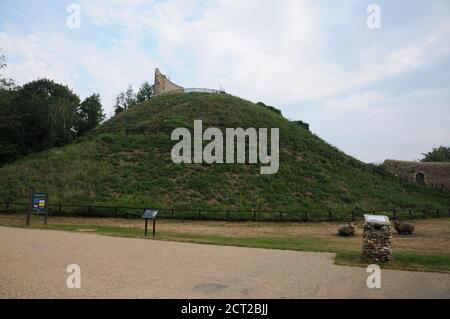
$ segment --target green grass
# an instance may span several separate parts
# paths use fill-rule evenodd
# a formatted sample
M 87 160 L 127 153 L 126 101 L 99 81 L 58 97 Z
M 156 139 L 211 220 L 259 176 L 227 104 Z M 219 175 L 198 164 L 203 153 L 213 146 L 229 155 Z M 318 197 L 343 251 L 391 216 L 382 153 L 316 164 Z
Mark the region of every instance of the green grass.
M 395 260 L 391 263 L 383 263 L 381 268 L 417 271 L 440 272 L 450 273 L 450 255 L 421 253 L 402 251 L 397 251 L 393 253 Z M 368 265 L 373 263 L 363 258 L 359 252 L 353 251 L 342 251 L 337 253 L 335 260 L 335 264 L 342 265 L 361 266 L 365 267 Z
M 253 209 L 295 210 L 343 210 L 396 207 L 450 207 L 450 192 L 393 183 L 356 168 L 347 161 L 353 159 L 302 127 L 291 123 L 280 115 L 256 104 L 225 94 L 192 94 L 165 95 L 137 106 L 111 119 L 88 136 L 78 139 L 73 144 L 31 155 L 0 168 L 0 197 L 3 201 L 26 202 L 30 185 L 37 191 L 48 191 L 52 203 L 80 203 L 115 206 L 159 207 L 249 210 Z M 174 143 L 169 137 L 172 129 L 181 125 L 191 127 L 195 119 L 203 119 L 203 127 L 256 127 L 278 127 L 280 131 L 280 168 L 278 173 L 273 175 L 260 175 L 260 165 L 228 164 L 205 165 L 191 164 L 174 164 L 169 154 Z M 134 134 L 114 133 L 110 130 L 140 128 L 153 130 L 145 134 Z M 297 144 L 296 149 L 292 150 L 292 140 Z M 323 153 L 332 154 L 333 160 Z
M 335 263 L 339 265 L 345 265 L 366 267 L 368 265 L 374 263 L 362 258 L 360 251 L 342 249 L 336 247 L 333 241 L 321 238 L 291 236 L 279 237 L 268 236 L 250 237 L 227 237 L 215 235 L 203 235 L 187 233 L 167 232 L 159 233 L 155 236 L 157 240 L 161 240 L 230 246 L 275 249 L 300 251 L 323 252 L 327 252 L 336 253 Z M 423 252 L 394 251 L 394 262 L 381 264 L 381 268 L 417 271 L 441 272 L 450 273 L 450 254 L 430 254 Z M 143 229 L 134 227 L 122 227 L 90 225 L 41 225 L 32 227 L 43 229 L 59 230 L 77 232 L 86 232 L 112 236 L 140 238 L 144 237 Z M 151 237 L 151 230 L 149 229 L 148 237 Z

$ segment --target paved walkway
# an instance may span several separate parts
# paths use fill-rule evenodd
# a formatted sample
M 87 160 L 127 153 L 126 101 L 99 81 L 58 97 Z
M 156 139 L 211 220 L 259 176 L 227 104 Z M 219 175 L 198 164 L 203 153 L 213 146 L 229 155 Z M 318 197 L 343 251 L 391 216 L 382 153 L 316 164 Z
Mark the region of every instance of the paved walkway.
M 364 268 L 333 265 L 333 254 L 218 246 L 102 236 L 91 234 L 0 227 L 0 298 L 237 298 L 417 298 L 450 298 L 450 275 L 445 274 L 382 270 L 382 289 L 368 289 L 366 285 L 367 274 Z M 66 287 L 66 267 L 70 264 L 78 264 L 81 268 L 81 289 L 70 289 Z

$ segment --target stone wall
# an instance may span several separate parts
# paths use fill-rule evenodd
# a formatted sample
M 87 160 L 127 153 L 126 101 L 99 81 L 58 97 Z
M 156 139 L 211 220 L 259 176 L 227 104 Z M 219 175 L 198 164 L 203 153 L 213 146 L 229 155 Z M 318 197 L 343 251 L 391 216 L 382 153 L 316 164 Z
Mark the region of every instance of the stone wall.
M 167 78 L 164 74 L 160 73 L 159 69 L 157 67 L 155 71 L 154 94 L 155 96 L 166 93 L 179 91 L 183 92 L 184 88 L 181 86 L 175 84 L 168 79 Z
M 421 162 L 409 161 L 387 160 L 383 163 L 383 167 L 389 172 L 406 179 L 410 182 L 420 184 L 427 186 L 450 188 L 450 162 Z

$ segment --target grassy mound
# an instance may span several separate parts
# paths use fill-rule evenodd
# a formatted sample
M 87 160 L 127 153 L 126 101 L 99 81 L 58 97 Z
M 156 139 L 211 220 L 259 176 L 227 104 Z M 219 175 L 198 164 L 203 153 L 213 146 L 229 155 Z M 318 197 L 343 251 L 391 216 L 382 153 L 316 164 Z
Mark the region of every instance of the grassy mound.
M 450 207 L 450 192 L 418 187 L 414 185 L 392 183 L 357 167 L 365 165 L 348 156 L 310 132 L 305 127 L 289 121 L 268 108 L 225 94 L 190 93 L 162 96 L 137 106 L 111 119 L 87 136 L 77 139 L 73 144 L 31 155 L 0 169 L 0 199 L 25 202 L 31 184 L 36 190 L 49 192 L 51 203 L 85 203 L 101 205 L 189 208 L 264 209 L 341 209 L 395 207 Z M 242 127 L 269 128 L 277 126 L 280 130 L 280 167 L 278 173 L 273 175 L 260 175 L 260 164 L 173 164 L 169 153 L 176 142 L 170 140 L 171 131 L 177 127 L 192 128 L 194 119 L 203 119 L 203 128 L 212 127 L 229 128 Z

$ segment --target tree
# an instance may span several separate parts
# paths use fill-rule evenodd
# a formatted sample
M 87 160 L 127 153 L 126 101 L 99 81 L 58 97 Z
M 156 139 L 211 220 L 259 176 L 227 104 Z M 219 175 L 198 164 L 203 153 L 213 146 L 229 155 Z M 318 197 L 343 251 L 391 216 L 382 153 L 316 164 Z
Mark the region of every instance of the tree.
M 123 112 L 126 108 L 125 99 L 125 93 L 121 92 L 116 98 L 116 103 L 114 107 L 115 109 L 115 113 L 116 115 Z
M 136 97 L 136 96 L 133 91 L 132 85 L 129 85 L 127 90 L 124 92 L 122 92 L 116 97 L 115 114 L 118 114 L 132 107 L 137 104 Z
M 421 162 L 450 162 L 450 147 L 440 146 L 437 148 L 433 148 L 431 152 L 421 154 L 424 156 L 421 160 Z
M 100 96 L 99 94 L 93 94 L 85 99 L 78 107 L 77 112 L 75 123 L 75 131 L 78 136 L 82 135 L 93 129 L 98 125 L 105 119 L 105 115 L 103 112 Z
M 104 119 L 99 94 L 94 94 L 81 103 L 77 95 L 67 87 L 47 79 L 40 79 L 28 83 L 21 87 L 16 86 L 13 80 L 5 78 L 0 74 L 0 165 L 14 160 L 23 155 L 47 149 L 56 146 L 62 146 L 71 142 L 75 136 L 85 133 L 100 123 Z M 0 71 L 6 67 L 6 60 L 4 55 L 0 55 Z
M 57 146 L 62 146 L 71 142 L 75 134 L 74 127 L 79 99 L 77 95 L 67 87 L 47 79 L 40 79 L 26 84 L 17 91 L 17 95 L 12 102 L 13 113 L 18 114 L 20 118 L 20 128 L 18 133 L 20 137 L 20 151 L 23 155 Z
M 154 92 L 153 87 L 153 85 L 150 85 L 147 81 L 143 83 L 140 89 L 137 94 L 136 99 L 137 103 L 141 103 L 146 101 L 153 97 Z
M 18 130 L 20 126 L 19 119 L 19 115 L 13 112 L 12 106 L 12 102 L 16 96 L 18 87 L 15 85 L 13 80 L 4 78 L 0 75 L 0 166 L 4 163 L 12 161 L 16 159 L 20 156 L 20 148 L 19 143 L 20 139 L 18 135 Z M 0 55 L 0 70 L 6 67 L 6 60 L 4 55 Z
M 16 87 L 14 82 L 12 79 L 4 78 L 0 73 L 0 89 L 16 89 L 14 88 Z M 0 56 L 0 70 L 4 68 L 6 68 L 7 64 L 6 63 L 6 59 L 4 55 L 2 53 Z M 0 50 L 1 52 L 1 47 Z
M 17 90 L 6 89 L 0 88 L 0 159 L 0 165 L 4 163 L 10 162 L 16 159 L 20 156 L 20 137 L 18 133 L 20 126 L 20 120 L 19 115 L 14 112 L 12 108 L 12 102 L 17 94 Z

